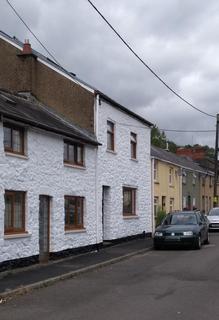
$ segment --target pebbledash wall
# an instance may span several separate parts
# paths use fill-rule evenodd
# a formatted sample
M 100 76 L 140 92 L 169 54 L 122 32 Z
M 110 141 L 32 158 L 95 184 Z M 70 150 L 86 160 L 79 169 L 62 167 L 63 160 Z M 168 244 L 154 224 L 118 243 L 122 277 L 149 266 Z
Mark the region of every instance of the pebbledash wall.
M 82 247 L 102 242 L 102 239 L 97 235 L 96 220 L 96 155 L 97 149 L 86 145 L 85 150 L 85 168 L 82 169 L 64 166 L 63 161 L 63 137 L 33 128 L 28 128 L 27 133 L 27 157 L 10 156 L 5 154 L 3 143 L 3 127 L 1 122 L 0 127 L 0 212 L 4 212 L 4 190 L 26 191 L 26 228 L 27 234 L 14 236 L 4 236 L 4 214 L 0 214 L 0 262 L 27 257 L 40 254 L 38 245 L 39 241 L 39 195 L 42 194 L 52 196 L 50 224 L 50 252 L 56 252 L 72 248 Z M 85 198 L 84 221 L 85 230 L 78 232 L 65 232 L 64 225 L 64 195 L 71 195 L 82 196 Z
M 152 233 L 151 202 L 151 171 L 150 148 L 150 127 L 126 113 L 121 111 L 117 108 L 103 100 L 100 101 L 97 95 L 96 102 L 96 129 L 97 139 L 102 145 L 98 147 L 98 180 L 99 192 L 98 194 L 99 212 L 103 211 L 103 224 L 100 220 L 98 225 L 102 227 L 103 240 L 112 240 L 136 235 L 144 233 Z M 136 188 L 137 192 L 136 211 L 136 216 L 128 217 L 123 217 L 123 187 L 131 187 Z M 112 121 L 115 125 L 115 152 L 107 151 L 107 120 Z M 130 132 L 137 133 L 137 160 L 132 160 L 130 150 Z M 103 185 L 107 188 L 107 194 L 103 202 L 99 200 L 103 198 L 102 190 Z M 102 206 L 104 201 L 104 209 Z

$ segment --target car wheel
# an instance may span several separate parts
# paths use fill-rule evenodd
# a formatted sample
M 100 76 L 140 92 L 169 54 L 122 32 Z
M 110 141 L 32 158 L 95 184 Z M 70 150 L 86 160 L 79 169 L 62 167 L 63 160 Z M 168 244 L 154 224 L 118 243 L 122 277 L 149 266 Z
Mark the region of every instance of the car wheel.
M 209 235 L 209 231 L 207 234 L 207 237 L 204 243 L 207 244 L 211 243 L 210 242 Z
M 196 238 L 195 243 L 195 249 L 199 249 L 197 250 L 201 249 L 201 244 L 202 246 L 201 240 L 201 236 L 200 235 Z
M 161 248 L 161 246 L 157 244 L 154 244 L 153 246 L 154 250 L 160 250 Z

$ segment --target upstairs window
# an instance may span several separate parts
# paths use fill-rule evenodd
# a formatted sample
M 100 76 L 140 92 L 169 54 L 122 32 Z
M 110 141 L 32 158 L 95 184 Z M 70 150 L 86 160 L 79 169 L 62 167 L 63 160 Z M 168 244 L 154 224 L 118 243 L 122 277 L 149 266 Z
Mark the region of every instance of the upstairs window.
M 115 140 L 115 124 L 113 122 L 109 121 L 107 121 L 107 150 L 111 151 L 115 151 L 115 143 L 114 138 Z
M 131 157 L 132 159 L 136 159 L 137 157 L 137 134 L 136 134 L 132 132 L 131 131 L 130 137 L 131 153 Z
M 174 182 L 174 174 L 173 176 L 174 173 L 173 168 L 170 167 L 169 170 L 169 185 L 172 186 Z
M 155 159 L 154 162 L 154 181 L 158 181 L 158 160 Z
M 84 166 L 84 146 L 80 144 L 64 141 L 64 161 L 65 163 L 80 166 Z
M 136 189 L 124 187 L 123 190 L 123 215 L 126 216 L 136 215 Z
M 65 228 L 66 230 L 77 229 L 82 229 L 83 227 L 84 203 L 84 199 L 83 197 L 69 196 L 65 196 Z
M 26 232 L 25 231 L 25 192 L 15 191 L 5 191 L 5 220 L 4 222 L 5 234 L 18 233 Z
M 24 155 L 24 129 L 20 127 L 12 125 L 7 123 L 3 125 L 4 135 L 4 150 L 7 152 Z

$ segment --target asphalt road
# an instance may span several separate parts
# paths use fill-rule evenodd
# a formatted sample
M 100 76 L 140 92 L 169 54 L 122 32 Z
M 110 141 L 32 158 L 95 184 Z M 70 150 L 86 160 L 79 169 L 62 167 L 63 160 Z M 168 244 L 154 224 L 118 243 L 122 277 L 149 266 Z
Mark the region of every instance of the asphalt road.
M 176 250 L 150 251 L 143 255 L 136 256 L 130 259 L 108 267 L 82 275 L 74 279 L 64 281 L 50 287 L 38 290 L 26 295 L 14 298 L 6 303 L 0 305 L 0 320 L 45 320 L 78 320 L 103 320 L 138 320 L 143 319 L 152 320 L 181 320 L 208 319 L 219 320 L 219 234 L 213 233 L 210 238 L 211 244 L 203 247 L 199 250 Z

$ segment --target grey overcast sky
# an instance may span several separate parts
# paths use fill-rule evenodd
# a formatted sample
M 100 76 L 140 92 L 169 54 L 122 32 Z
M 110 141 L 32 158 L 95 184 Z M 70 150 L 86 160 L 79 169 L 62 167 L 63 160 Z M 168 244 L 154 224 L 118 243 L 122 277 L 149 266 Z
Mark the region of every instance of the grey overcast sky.
M 170 92 L 147 70 L 143 66 L 121 42 L 89 4 L 87 0 L 10 0 L 11 4 L 16 8 L 31 28 L 62 65 L 70 71 L 76 73 L 78 77 L 93 85 L 120 103 L 138 113 L 161 128 L 169 129 L 198 130 L 214 130 L 216 120 L 199 113 L 191 108 L 181 101 Z M 213 0 L 120 0 L 93 0 L 93 2 L 125 39 L 154 71 L 158 74 L 177 92 L 197 107 L 213 115 L 219 112 L 219 0 Z M 15 15 L 5 0 L 0 0 L 0 29 L 5 32 L 22 40 L 28 38 L 34 48 L 45 54 L 43 50 Z M 214 147 L 215 139 L 215 133 L 167 133 L 167 136 L 178 144 L 207 144 Z

